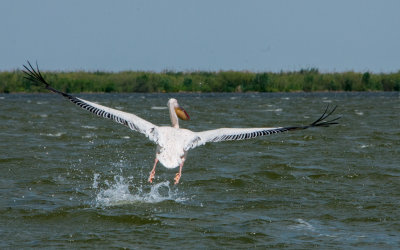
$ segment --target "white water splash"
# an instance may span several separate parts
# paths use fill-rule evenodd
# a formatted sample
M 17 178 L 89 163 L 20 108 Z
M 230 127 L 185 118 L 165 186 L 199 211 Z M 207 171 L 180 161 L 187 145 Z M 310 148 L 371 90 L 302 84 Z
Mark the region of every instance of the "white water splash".
M 98 187 L 98 179 L 100 175 L 101 174 L 97 174 L 95 173 L 94 175 L 92 187 L 93 188 L 97 189 Z
M 99 189 L 95 199 L 95 206 L 100 207 L 115 206 L 136 203 L 157 203 L 168 200 L 172 200 L 177 202 L 181 202 L 187 199 L 179 197 L 176 189 L 175 191 L 171 190 L 169 181 L 167 181 L 152 185 L 150 190 L 148 191 L 143 190 L 141 183 L 137 188 L 133 182 L 132 184 L 133 177 L 129 177 L 127 181 L 123 176 L 116 175 L 118 176 L 114 176 L 114 183 L 111 183 L 105 179 L 104 183 L 107 188 L 101 188 Z M 93 182 L 92 187 L 96 189 L 101 186 L 99 180 L 100 174 L 94 174 L 94 178 Z

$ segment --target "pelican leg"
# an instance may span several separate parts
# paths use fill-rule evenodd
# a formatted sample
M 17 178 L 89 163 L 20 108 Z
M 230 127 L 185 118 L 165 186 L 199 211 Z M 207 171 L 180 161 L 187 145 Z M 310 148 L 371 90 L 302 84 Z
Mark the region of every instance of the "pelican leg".
M 158 160 L 156 157 L 155 160 L 153 168 L 151 172 L 150 171 L 150 175 L 148 180 L 151 184 L 153 180 L 155 175 L 155 169 L 158 162 Z
M 178 184 L 181 177 L 182 172 L 182 168 L 184 164 L 185 160 L 184 156 L 183 158 L 182 156 L 182 163 L 180 165 L 179 171 L 176 175 L 174 179 L 175 181 L 174 183 L 175 185 Z

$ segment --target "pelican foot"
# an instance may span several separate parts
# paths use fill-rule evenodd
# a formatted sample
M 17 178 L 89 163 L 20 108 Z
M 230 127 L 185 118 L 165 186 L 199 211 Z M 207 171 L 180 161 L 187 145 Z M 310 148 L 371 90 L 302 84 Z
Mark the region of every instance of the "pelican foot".
M 177 173 L 174 179 L 176 181 L 174 183 L 175 185 L 178 184 L 181 177 L 181 174 L 179 173 Z
M 155 171 L 151 171 L 150 174 L 149 178 L 148 179 L 149 182 L 152 183 L 155 175 Z

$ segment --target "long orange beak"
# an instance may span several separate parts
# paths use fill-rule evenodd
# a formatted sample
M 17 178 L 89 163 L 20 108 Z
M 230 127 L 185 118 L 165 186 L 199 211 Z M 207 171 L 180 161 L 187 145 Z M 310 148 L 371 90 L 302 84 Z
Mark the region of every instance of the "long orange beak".
M 190 120 L 190 118 L 186 111 L 182 108 L 180 107 L 176 107 L 175 110 L 176 113 L 179 118 L 183 120 Z

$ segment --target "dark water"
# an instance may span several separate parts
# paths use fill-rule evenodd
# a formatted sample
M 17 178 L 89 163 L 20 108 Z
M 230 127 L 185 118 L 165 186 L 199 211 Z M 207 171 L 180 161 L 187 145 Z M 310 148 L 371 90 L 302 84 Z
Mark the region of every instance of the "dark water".
M 181 126 L 197 131 L 222 127 L 251 127 L 296 125 L 311 122 L 321 114 L 327 104 L 338 105 L 337 115 L 341 115 L 340 125 L 269 136 L 246 141 L 209 144 L 189 152 L 180 185 L 172 185 L 177 169 L 171 170 L 158 166 L 154 185 L 146 182 L 153 163 L 155 148 L 145 137 L 111 121 L 99 118 L 52 94 L 30 95 L 0 95 L 0 248 L 81 248 L 156 248 L 161 249 L 196 248 L 256 248 L 275 247 L 300 248 L 395 248 L 400 246 L 400 101 L 399 93 L 319 93 L 315 94 L 185 94 L 175 95 L 191 116 L 191 122 L 181 122 Z M 157 124 L 169 124 L 169 117 L 165 107 L 169 95 L 107 94 L 80 96 L 108 106 L 135 113 Z

